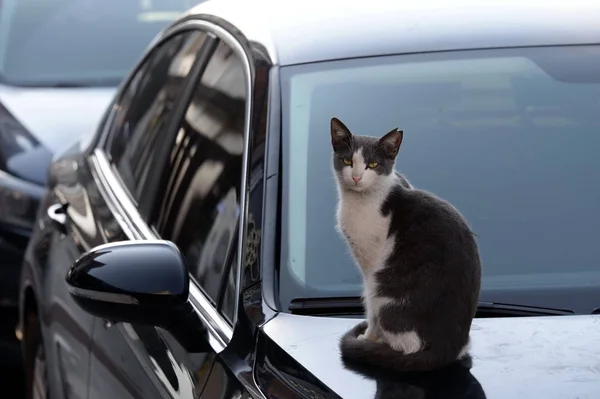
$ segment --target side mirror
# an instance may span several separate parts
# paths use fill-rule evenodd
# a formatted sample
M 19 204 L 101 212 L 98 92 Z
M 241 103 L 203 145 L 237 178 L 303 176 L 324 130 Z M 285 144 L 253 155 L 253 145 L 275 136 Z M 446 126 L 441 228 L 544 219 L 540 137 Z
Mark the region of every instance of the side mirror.
M 206 351 L 208 342 L 207 331 L 188 300 L 189 290 L 189 276 L 185 261 L 175 244 L 169 241 L 157 240 L 155 241 L 126 241 L 102 245 L 92 249 L 79 258 L 67 273 L 66 280 L 71 297 L 84 310 L 94 316 L 111 321 L 155 326 L 168 330 L 189 352 Z

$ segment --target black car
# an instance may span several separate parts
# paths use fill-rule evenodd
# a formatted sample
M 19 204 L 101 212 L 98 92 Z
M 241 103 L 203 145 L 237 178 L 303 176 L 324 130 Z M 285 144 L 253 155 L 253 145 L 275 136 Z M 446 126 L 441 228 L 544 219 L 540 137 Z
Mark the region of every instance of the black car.
M 214 0 L 190 9 L 156 39 L 114 97 L 93 139 L 60 154 L 52 164 L 34 233 L 28 246 L 20 286 L 20 326 L 30 397 L 75 398 L 387 398 L 593 398 L 600 392 L 600 282 L 599 212 L 600 78 L 600 5 L 521 2 L 494 7 L 456 2 L 303 2 Z M 336 115 L 358 133 L 376 135 L 398 126 L 405 131 L 398 167 L 416 187 L 427 189 L 452 202 L 470 221 L 479 241 L 484 267 L 480 307 L 472 328 L 472 367 L 462 363 L 433 373 L 397 375 L 343 363 L 338 352 L 339 336 L 363 319 L 360 275 L 334 225 L 336 196 L 331 166 L 329 119 Z

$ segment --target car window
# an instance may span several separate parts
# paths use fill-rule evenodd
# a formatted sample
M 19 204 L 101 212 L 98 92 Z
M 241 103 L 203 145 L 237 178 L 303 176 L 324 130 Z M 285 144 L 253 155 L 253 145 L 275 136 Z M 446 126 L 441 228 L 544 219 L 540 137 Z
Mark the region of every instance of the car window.
M 124 91 L 117 106 L 117 112 L 108 138 L 107 153 L 113 167 L 135 201 L 139 201 L 148 180 L 153 178 L 157 171 L 154 156 L 156 152 L 165 142 L 167 136 L 165 130 L 173 109 L 182 91 L 184 82 L 206 37 L 206 33 L 199 31 L 189 31 L 174 36 L 156 48 L 135 74 Z
M 233 256 L 237 245 L 238 224 L 242 178 L 242 160 L 244 144 L 244 127 L 246 98 L 245 77 L 241 60 L 225 43 L 220 42 L 208 64 L 192 97 L 174 141 L 166 171 L 165 185 L 156 197 L 161 198 L 154 212 L 153 225 L 162 237 L 176 243 L 186 259 L 192 277 L 212 301 L 217 305 L 220 286 L 224 279 L 232 280 L 235 288 L 236 275 L 224 277 L 227 267 L 234 262 Z
M 396 166 L 415 187 L 428 190 L 451 202 L 465 216 L 477 236 L 483 264 L 482 300 L 569 309 L 577 303 L 595 304 L 590 295 L 600 289 L 599 249 L 596 232 L 600 229 L 599 202 L 600 159 L 596 151 L 600 145 L 600 46 L 481 50 L 377 57 L 282 67 L 283 208 L 282 217 L 281 302 L 285 308 L 294 297 L 360 296 L 363 281 L 343 239 L 335 229 L 336 187 L 331 168 L 330 118 L 337 116 L 356 134 L 380 136 L 397 127 L 405 131 Z
M 157 34 L 180 14 L 199 2 L 190 0 L 149 0 L 145 1 L 119 0 L 1 0 L 0 5 L 0 74 L 3 83 L 16 85 L 37 86 L 116 86 L 129 72 L 150 42 Z

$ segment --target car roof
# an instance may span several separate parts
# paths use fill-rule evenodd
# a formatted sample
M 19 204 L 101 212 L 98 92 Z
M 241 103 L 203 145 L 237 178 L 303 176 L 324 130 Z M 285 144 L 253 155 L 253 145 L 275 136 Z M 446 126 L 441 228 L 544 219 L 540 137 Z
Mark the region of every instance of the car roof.
M 275 64 L 286 65 L 349 58 L 393 54 L 488 48 L 582 44 L 600 44 L 600 0 L 571 0 L 567 2 L 554 2 L 535 0 L 421 0 L 417 1 L 389 0 L 304 0 L 300 1 L 262 0 L 243 1 L 235 0 L 209 0 L 194 7 L 186 14 L 209 14 L 223 19 L 232 24 L 251 41 L 265 47 Z

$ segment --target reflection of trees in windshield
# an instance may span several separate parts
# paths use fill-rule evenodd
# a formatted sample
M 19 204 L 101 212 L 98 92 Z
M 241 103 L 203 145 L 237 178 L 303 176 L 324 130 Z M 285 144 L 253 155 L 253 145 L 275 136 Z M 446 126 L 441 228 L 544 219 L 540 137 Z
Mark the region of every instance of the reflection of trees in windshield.
M 189 1 L 149 1 L 95 0 L 82 1 L 76 0 L 51 0 L 42 2 L 34 0 L 6 0 L 1 3 L 0 35 L 4 40 L 0 41 L 0 73 L 6 83 L 20 85 L 41 85 L 72 84 L 108 86 L 116 86 L 134 64 L 152 39 L 180 13 L 189 8 Z

